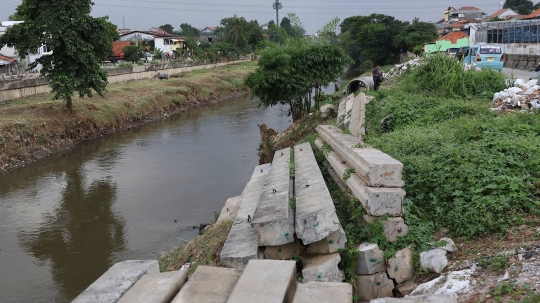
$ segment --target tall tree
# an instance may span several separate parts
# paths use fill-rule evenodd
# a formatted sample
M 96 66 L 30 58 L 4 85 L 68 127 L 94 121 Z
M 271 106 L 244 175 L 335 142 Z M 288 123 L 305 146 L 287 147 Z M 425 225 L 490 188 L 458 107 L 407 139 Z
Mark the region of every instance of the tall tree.
M 540 8 L 540 2 L 537 3 L 533 6 L 533 10 L 536 10 Z
M 72 108 L 72 97 L 76 91 L 80 97 L 92 96 L 94 91 L 101 96 L 106 90 L 107 80 L 107 72 L 101 68 L 100 61 L 111 53 L 112 41 L 119 38 L 115 25 L 107 21 L 109 17 L 92 18 L 90 13 L 93 2 L 89 0 L 24 0 L 23 5 L 25 22 L 9 28 L 4 35 L 0 37 L 0 47 L 6 45 L 16 48 L 20 56 L 24 58 L 33 53 L 40 47 L 44 45 L 53 53 L 38 58 L 29 68 L 35 68 L 39 63 L 42 67 L 41 74 L 46 77 L 54 93 L 53 100 L 62 99 L 66 101 L 66 106 L 71 112 Z
M 294 38 L 300 38 L 305 34 L 305 30 L 301 21 L 299 17 L 294 13 L 288 13 L 287 16 L 290 21 L 292 28 L 292 35 L 290 35 Z
M 196 28 L 187 23 L 182 23 L 180 26 L 181 30 L 179 34 L 179 35 L 189 37 L 194 37 L 199 35 L 199 30 Z
M 222 19 L 220 23 L 224 28 L 224 37 L 225 41 L 234 45 L 242 49 L 247 45 L 248 37 L 248 29 L 249 25 L 244 17 L 239 17 L 235 14 L 233 17 L 227 18 Z
M 166 32 L 170 34 L 173 34 L 174 30 L 174 27 L 170 24 L 165 24 L 160 26 L 159 27 L 159 28 Z
M 396 48 L 402 48 L 406 50 L 412 51 L 414 47 L 419 45 L 423 45 L 427 43 L 435 41 L 438 37 L 437 29 L 433 24 L 425 22 L 421 22 L 415 19 L 412 24 L 404 26 L 399 34 L 394 37 L 393 43 Z
M 14 14 L 10 15 L 8 19 L 11 21 L 24 21 L 25 19 L 25 13 L 24 13 L 26 5 L 26 0 L 23 0 L 21 4 L 16 8 L 16 12 Z
M 288 36 L 294 36 L 293 30 L 290 19 L 287 17 L 283 17 L 283 18 L 280 24 L 280 27 L 284 29 Z
M 341 30 L 340 39 L 340 43 L 349 55 L 354 59 L 356 64 L 359 65 L 364 61 L 369 61 L 381 65 L 393 62 L 394 54 L 399 53 L 399 48 L 394 45 L 393 40 L 408 23 L 395 19 L 394 17 L 382 14 L 373 14 L 369 16 L 356 16 L 347 18 L 340 24 Z
M 522 15 L 526 15 L 530 14 L 533 10 L 534 5 L 532 1 L 530 0 L 506 0 L 503 6 L 503 8 L 509 8 L 516 11 L 520 14 Z

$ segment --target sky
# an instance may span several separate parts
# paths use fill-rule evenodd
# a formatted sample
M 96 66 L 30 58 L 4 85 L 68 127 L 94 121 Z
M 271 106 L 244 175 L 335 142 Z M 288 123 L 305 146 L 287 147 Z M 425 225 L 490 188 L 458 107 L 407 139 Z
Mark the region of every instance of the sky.
M 231 17 L 235 14 L 248 20 L 257 20 L 260 25 L 276 19 L 276 13 L 272 6 L 275 0 L 124 0 L 93 0 L 95 4 L 92 11 L 93 17 L 110 16 L 109 20 L 120 28 L 123 28 L 123 19 L 127 28 L 136 29 L 147 29 L 165 24 L 171 24 L 178 30 L 181 23 L 188 23 L 197 28 L 203 28 L 207 26 L 218 26 L 221 19 Z M 335 17 L 339 17 L 343 21 L 346 17 L 361 15 L 369 15 L 373 13 L 380 13 L 393 16 L 402 21 L 412 21 L 414 17 L 418 17 L 422 21 L 436 21 L 443 18 L 443 12 L 449 5 L 458 8 L 464 6 L 474 6 L 479 8 L 489 15 L 501 8 L 501 0 L 453 0 L 447 1 L 433 0 L 312 0 L 279 0 L 282 4 L 282 8 L 279 12 L 279 20 L 288 13 L 296 13 L 300 18 L 308 34 L 314 33 Z M 22 0 L 0 0 L 0 20 L 6 20 L 15 10 Z

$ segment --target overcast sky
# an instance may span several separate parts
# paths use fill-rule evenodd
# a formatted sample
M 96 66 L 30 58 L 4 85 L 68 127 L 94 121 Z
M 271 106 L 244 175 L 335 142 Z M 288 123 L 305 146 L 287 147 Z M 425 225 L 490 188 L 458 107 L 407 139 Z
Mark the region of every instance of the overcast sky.
M 91 14 L 96 17 L 108 15 L 111 22 L 122 28 L 125 17 L 125 27 L 133 29 L 147 29 L 169 23 L 177 29 L 181 23 L 188 23 L 198 28 L 209 26 L 217 26 L 222 18 L 230 17 L 236 14 L 250 20 L 258 20 L 260 25 L 276 19 L 275 10 L 272 9 L 272 4 L 275 0 L 132 0 L 94 0 L 95 5 Z M 452 0 L 448 1 L 434 0 L 315 0 L 308 1 L 301 0 L 280 0 L 283 8 L 279 11 L 280 19 L 288 13 L 297 13 L 308 33 L 313 33 L 333 18 L 338 17 L 342 20 L 351 16 L 379 13 L 390 15 L 404 21 L 411 21 L 415 17 L 419 17 L 421 21 L 435 21 L 443 18 L 443 12 L 449 5 L 458 8 L 464 6 L 476 6 L 489 15 L 501 8 L 500 0 Z M 14 12 L 21 0 L 0 0 L 0 20 L 7 20 L 8 16 Z

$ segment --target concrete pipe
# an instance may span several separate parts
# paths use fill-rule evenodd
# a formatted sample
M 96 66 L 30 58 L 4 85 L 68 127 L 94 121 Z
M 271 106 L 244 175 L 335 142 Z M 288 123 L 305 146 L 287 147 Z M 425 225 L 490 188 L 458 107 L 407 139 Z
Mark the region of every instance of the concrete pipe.
M 347 95 L 363 90 L 371 90 L 374 88 L 374 84 L 373 80 L 371 76 L 363 76 L 365 77 L 360 77 L 352 79 L 347 86 Z

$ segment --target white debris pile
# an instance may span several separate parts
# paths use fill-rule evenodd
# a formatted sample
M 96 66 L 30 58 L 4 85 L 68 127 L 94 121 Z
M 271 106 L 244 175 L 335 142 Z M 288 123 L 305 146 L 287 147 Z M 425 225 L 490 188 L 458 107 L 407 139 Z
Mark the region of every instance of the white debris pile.
M 513 84 L 509 82 L 513 80 L 507 80 L 507 85 L 512 87 L 508 88 L 503 91 L 495 93 L 492 102 L 492 110 L 507 111 L 521 110 L 540 109 L 540 86 L 538 85 L 538 79 L 535 79 L 528 81 L 521 79 L 516 79 Z
M 470 70 L 481 71 L 481 68 L 478 67 L 476 63 L 472 63 L 470 64 L 464 64 L 464 69 L 465 71 Z
M 396 64 L 388 73 L 384 74 L 383 75 L 385 79 L 389 79 L 393 78 L 402 74 L 408 69 L 414 69 L 420 66 L 421 62 L 421 58 L 414 58 L 416 59 L 409 60 L 402 64 Z

